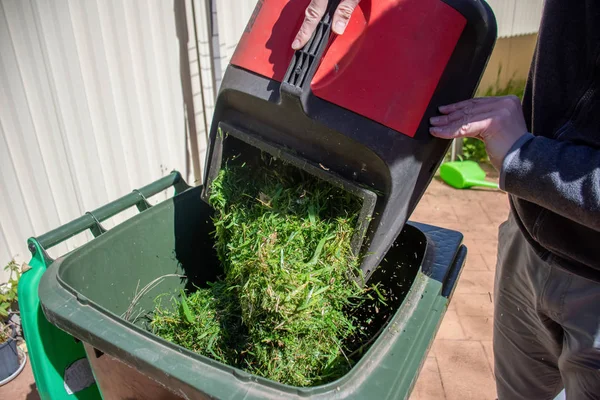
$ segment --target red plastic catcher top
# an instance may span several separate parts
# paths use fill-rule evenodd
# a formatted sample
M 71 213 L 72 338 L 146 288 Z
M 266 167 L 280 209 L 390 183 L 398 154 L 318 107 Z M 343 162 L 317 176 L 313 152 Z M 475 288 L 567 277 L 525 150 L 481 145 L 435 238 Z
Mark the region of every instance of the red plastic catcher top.
M 440 0 L 362 0 L 353 14 L 345 33 L 340 36 L 334 36 L 311 83 L 312 93 L 318 97 L 369 118 L 410 137 L 414 136 L 434 92 L 466 24 L 466 20 L 459 12 Z M 293 56 L 292 42 L 304 18 L 304 11 L 311 0 L 259 0 L 254 12 L 231 60 L 232 64 L 268 78 L 281 82 Z

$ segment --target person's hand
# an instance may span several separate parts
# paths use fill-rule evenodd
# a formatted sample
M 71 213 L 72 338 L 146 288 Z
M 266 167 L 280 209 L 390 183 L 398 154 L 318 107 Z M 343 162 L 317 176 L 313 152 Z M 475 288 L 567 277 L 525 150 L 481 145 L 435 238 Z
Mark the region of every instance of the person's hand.
M 295 50 L 302 48 L 309 40 L 327 9 L 328 4 L 328 0 L 311 0 L 311 1 L 305 12 L 305 19 L 292 44 L 292 48 Z M 340 35 L 344 33 L 347 24 L 353 12 L 360 0 L 342 0 L 339 5 L 333 17 L 332 31 L 336 34 Z
M 433 136 L 446 139 L 472 137 L 482 140 L 485 144 L 490 160 L 495 167 L 500 171 L 504 159 L 510 149 L 520 137 L 528 132 L 525 121 L 520 101 L 516 96 L 506 96 L 502 97 L 490 97 L 476 98 L 438 108 L 443 115 L 431 118 L 430 122 L 432 126 L 429 131 Z

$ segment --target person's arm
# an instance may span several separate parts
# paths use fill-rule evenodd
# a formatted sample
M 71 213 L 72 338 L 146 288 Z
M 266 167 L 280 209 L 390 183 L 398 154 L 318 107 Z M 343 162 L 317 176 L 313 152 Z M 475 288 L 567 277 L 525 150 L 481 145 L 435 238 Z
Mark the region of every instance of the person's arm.
M 590 147 L 533 135 L 527 132 L 520 102 L 515 96 L 473 99 L 440 108 L 442 116 L 432 118 L 430 131 L 433 136 L 449 139 L 467 137 L 475 137 L 484 141 L 492 163 L 501 173 L 500 188 L 524 200 L 532 202 L 583 225 L 600 231 L 600 150 Z
M 501 169 L 501 188 L 506 191 L 526 200 L 532 202 L 590 228 L 600 231 L 600 151 L 591 147 L 553 140 L 548 138 L 531 136 L 526 138 L 523 143 L 512 148 L 503 162 Z
M 311 0 L 311 1 L 305 12 L 305 19 L 292 44 L 292 48 L 295 50 L 302 48 L 309 40 L 316 28 L 319 22 L 327 10 L 328 0 Z M 347 24 L 355 8 L 359 4 L 360 0 L 342 0 L 337 8 L 333 18 L 332 31 L 336 34 L 340 35 L 344 33 Z

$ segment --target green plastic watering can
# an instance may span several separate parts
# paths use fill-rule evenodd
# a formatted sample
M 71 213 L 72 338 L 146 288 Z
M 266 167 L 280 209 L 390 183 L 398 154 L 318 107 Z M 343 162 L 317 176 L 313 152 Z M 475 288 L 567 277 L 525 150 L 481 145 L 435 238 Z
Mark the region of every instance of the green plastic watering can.
M 475 186 L 499 189 L 498 184 L 494 182 L 486 181 L 486 173 L 475 161 L 454 161 L 442 164 L 440 168 L 440 173 L 442 180 L 452 187 L 460 189 L 470 188 Z

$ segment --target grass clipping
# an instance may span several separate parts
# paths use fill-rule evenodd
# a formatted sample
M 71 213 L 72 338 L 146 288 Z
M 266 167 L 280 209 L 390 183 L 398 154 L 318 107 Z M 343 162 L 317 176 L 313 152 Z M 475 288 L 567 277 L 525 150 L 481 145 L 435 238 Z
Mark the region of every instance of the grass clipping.
M 352 366 L 345 343 L 350 338 L 360 336 L 360 327 L 351 314 L 370 290 L 361 288 L 350 279 L 353 273 L 359 273 L 358 262 L 352 255 L 350 242 L 354 233 L 361 204 L 356 197 L 281 161 L 264 157 L 261 166 L 226 165 L 212 185 L 210 203 L 216 211 L 214 218 L 216 251 L 225 271 L 222 279 L 192 293 L 182 293 L 174 308 L 157 306 L 151 324 L 154 333 L 183 347 L 254 374 L 286 384 L 297 386 L 313 386 L 335 380 L 347 372 Z

